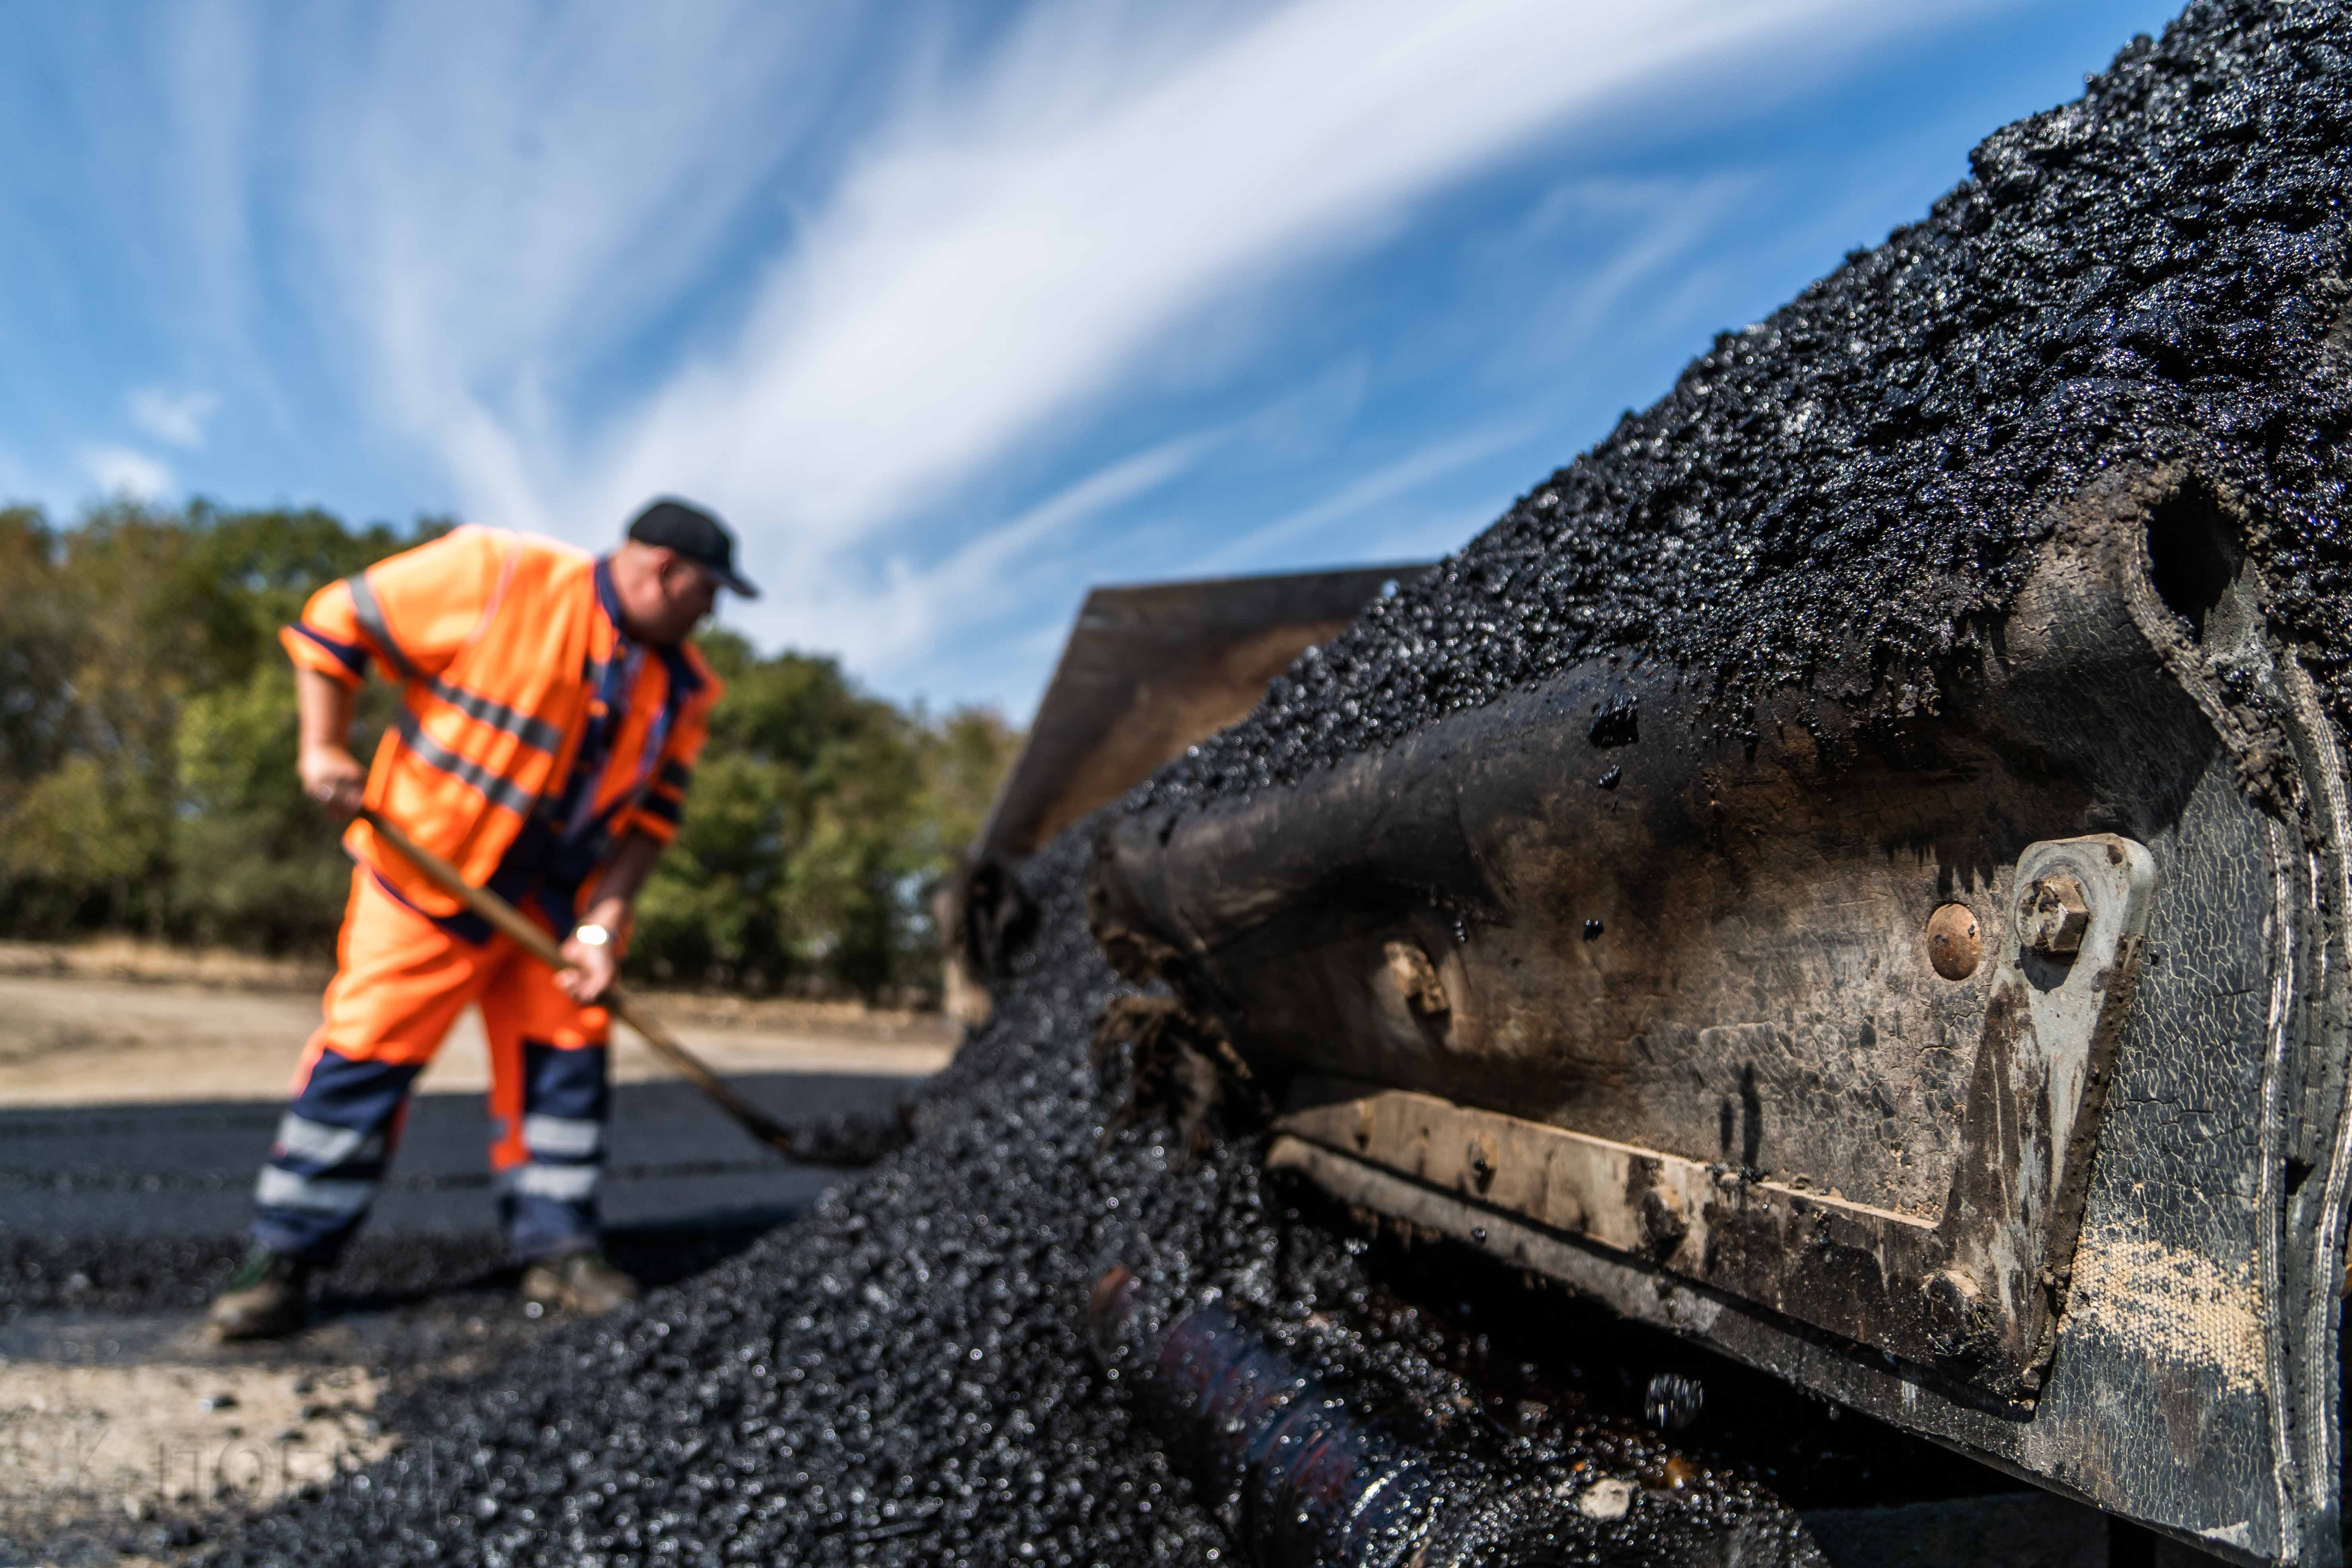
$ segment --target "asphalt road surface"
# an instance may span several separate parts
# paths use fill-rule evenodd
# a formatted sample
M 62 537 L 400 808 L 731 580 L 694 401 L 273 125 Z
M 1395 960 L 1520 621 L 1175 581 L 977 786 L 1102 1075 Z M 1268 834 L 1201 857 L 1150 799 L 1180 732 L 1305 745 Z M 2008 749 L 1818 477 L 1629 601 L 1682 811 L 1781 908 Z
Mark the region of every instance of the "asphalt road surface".
M 513 1297 L 517 1270 L 496 1233 L 483 1095 L 464 1090 L 418 1095 L 384 1192 L 358 1243 L 322 1283 L 310 1328 L 283 1342 L 220 1347 L 202 1331 L 201 1307 L 242 1252 L 252 1185 L 282 1107 L 275 1098 L 0 1108 L 0 1563 L 170 1563 L 197 1553 L 235 1520 L 388 1450 L 402 1421 L 383 1405 L 481 1374 L 558 1325 L 532 1321 Z M 764 1151 L 679 1081 L 617 1084 L 604 1199 L 608 1251 L 652 1287 L 683 1279 L 737 1251 L 854 1173 L 791 1164 Z M 788 1122 L 890 1110 L 917 1078 L 895 1072 L 770 1071 L 733 1079 L 752 1100 Z
M 0 1110 L 0 1235 L 70 1238 L 221 1236 L 243 1230 L 254 1181 L 283 1106 L 274 1100 Z M 603 1205 L 607 1224 L 623 1228 L 698 1228 L 776 1223 L 803 1206 L 840 1173 L 785 1163 L 758 1146 L 683 1082 L 641 1082 L 617 1085 Z M 369 1230 L 378 1236 L 478 1232 L 495 1223 L 487 1160 L 488 1119 L 481 1096 L 471 1093 L 419 1094 Z M 909 1079 L 897 1075 L 773 1072 L 738 1078 L 738 1088 L 784 1121 L 802 1121 L 861 1110 L 887 1114 Z

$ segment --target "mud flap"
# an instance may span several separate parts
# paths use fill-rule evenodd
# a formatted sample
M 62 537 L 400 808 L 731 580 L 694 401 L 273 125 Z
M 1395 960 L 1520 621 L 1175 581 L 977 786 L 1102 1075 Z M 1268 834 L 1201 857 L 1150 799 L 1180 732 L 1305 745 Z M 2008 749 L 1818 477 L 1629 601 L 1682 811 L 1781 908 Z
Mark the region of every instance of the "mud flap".
M 1850 1405 L 2228 1557 L 2260 1563 L 2339 1562 L 2336 1321 L 2346 1199 L 2345 791 L 2337 744 L 2301 666 L 2272 643 L 2233 503 L 2185 470 L 2115 477 L 2066 507 L 1981 661 L 1902 723 L 1864 731 L 1821 698 L 1734 730 L 1678 670 L 1602 659 L 1280 791 L 1121 819 L 1098 840 L 1091 911 L 1107 947 L 1220 1021 L 1241 1053 L 1291 1086 L 1270 1157 L 1345 1199 L 1458 1237 Z

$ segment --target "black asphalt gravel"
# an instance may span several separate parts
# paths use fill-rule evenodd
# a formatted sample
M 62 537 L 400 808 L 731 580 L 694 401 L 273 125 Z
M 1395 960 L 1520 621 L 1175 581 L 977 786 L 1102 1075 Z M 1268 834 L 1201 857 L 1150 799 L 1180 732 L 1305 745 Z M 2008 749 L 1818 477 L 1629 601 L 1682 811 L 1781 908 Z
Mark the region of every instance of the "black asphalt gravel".
M 1090 1024 L 1118 984 L 1087 935 L 1078 889 L 1086 845 L 1071 835 L 1020 872 L 1041 906 L 1036 933 L 1000 981 L 998 1016 L 967 1043 L 919 1112 L 916 1144 L 740 1255 L 614 1317 L 558 1331 L 496 1378 L 394 1399 L 382 1413 L 408 1446 L 360 1478 L 255 1522 L 220 1550 L 220 1563 L 1185 1563 L 1230 1560 L 1230 1544 L 1097 1364 L 1086 1339 L 1088 1289 L 1113 1262 L 1126 1261 L 1150 1280 L 1157 1311 L 1219 1299 L 1410 1441 L 1581 1480 L 1623 1478 L 1636 1500 L 1624 1520 L 1590 1528 L 1603 1562 L 1675 1562 L 1734 1524 L 1752 1540 L 1793 1542 L 1797 1521 L 1774 1496 L 1806 1506 L 2004 1489 L 1988 1472 L 1743 1374 L 1444 1248 L 1416 1252 L 1371 1237 L 1259 1171 L 1255 1140 L 1240 1137 L 1187 1163 L 1148 1124 L 1103 1140 L 1107 1099 L 1087 1056 Z M 1698 1422 L 1670 1444 L 1642 1415 L 1660 1372 L 1700 1377 L 1711 1392 Z
M 1200 1563 L 1233 1550 L 1085 1346 L 1087 1289 L 1114 1262 L 1150 1280 L 1160 1312 L 1214 1299 L 1409 1443 L 1580 1479 L 1624 1478 L 1634 1501 L 1622 1520 L 1576 1525 L 1563 1551 L 1591 1562 L 1685 1561 L 1728 1527 L 1789 1544 L 1797 1507 L 1994 1487 L 1975 1470 L 1507 1279 L 1456 1252 L 1377 1242 L 1259 1171 L 1255 1139 L 1235 1135 L 1189 1162 L 1149 1122 L 1103 1137 L 1108 1101 L 1086 1057 L 1094 1019 L 1118 988 L 1081 921 L 1084 825 L 1020 872 L 1042 913 L 995 985 L 1000 1008 L 924 1103 L 914 1146 L 747 1251 L 615 1318 L 560 1331 L 495 1376 L 391 1411 L 408 1445 L 375 1468 L 258 1521 L 220 1551 L 221 1563 Z M 1977 177 L 1758 327 L 1722 337 L 1663 401 L 1536 489 L 1469 547 L 1293 669 L 1254 718 L 1164 773 L 1125 808 L 1271 785 L 1605 650 L 1676 661 L 1717 682 L 1729 724 L 1762 692 L 1796 684 L 1890 715 L 1924 701 L 2009 594 L 2050 504 L 2117 460 L 2179 457 L 2237 489 L 2261 527 L 2253 544 L 2340 721 L 2352 709 L 2352 540 L 2341 520 L 2352 390 L 2344 200 L 2352 191 L 2352 72 L 2344 5 L 2196 5 L 2160 43 L 2136 40 L 2078 102 L 2001 131 L 1976 152 Z M 1643 1417 L 1658 1373 L 1696 1377 L 1707 1391 L 1692 1425 L 1668 1440 Z

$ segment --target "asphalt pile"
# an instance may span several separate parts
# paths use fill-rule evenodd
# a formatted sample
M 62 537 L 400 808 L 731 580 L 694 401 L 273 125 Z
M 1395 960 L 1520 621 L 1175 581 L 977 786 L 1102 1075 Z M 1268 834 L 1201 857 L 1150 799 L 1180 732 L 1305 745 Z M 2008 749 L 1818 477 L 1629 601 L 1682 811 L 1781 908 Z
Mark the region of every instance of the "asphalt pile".
M 1563 1560 L 1675 1563 L 1732 1531 L 1797 1552 L 1795 1506 L 1921 1492 L 1962 1468 L 1770 1388 L 1740 1396 L 1738 1375 L 1444 1250 L 1440 1260 L 1372 1236 L 1259 1171 L 1257 1138 L 1240 1127 L 1196 1155 L 1150 1118 L 1105 1134 L 1119 1093 L 1088 1060 L 1093 1025 L 1121 987 L 1085 932 L 1086 824 L 1018 870 L 1040 918 L 992 981 L 999 1009 L 912 1112 L 912 1145 L 745 1252 L 611 1319 L 567 1327 L 490 1378 L 432 1388 L 383 1413 L 408 1439 L 394 1457 L 253 1523 L 217 1553 L 224 1563 L 1202 1563 L 1234 1550 L 1086 1343 L 1088 1290 L 1115 1264 L 1149 1281 L 1158 1312 L 1215 1301 L 1409 1443 L 1528 1470 L 1626 1482 L 1624 1513 L 1572 1524 Z M 1821 691 L 1891 717 L 1927 701 L 2005 601 L 2053 502 L 2115 462 L 2183 459 L 2237 493 L 2253 517 L 2285 634 L 2302 645 L 2341 723 L 2352 702 L 2352 539 L 2340 518 L 2352 401 L 2352 289 L 2344 282 L 2352 131 L 2345 5 L 2195 5 L 2161 41 L 2135 40 L 2077 102 L 2006 128 L 1975 152 L 1975 177 L 1761 324 L 1721 337 L 1662 401 L 1526 496 L 1495 527 L 1277 680 L 1257 713 L 1147 784 L 1118 811 L 1271 786 L 1604 651 L 1675 661 L 1714 683 L 1728 723 L 1775 689 Z M 1698 1378 L 1702 1400 L 1659 1376 Z
M 1115 1097 L 1087 1057 L 1091 1025 L 1120 985 L 1087 935 L 1079 890 L 1087 847 L 1073 834 L 1022 870 L 1041 910 L 1035 935 L 999 980 L 1000 1006 L 916 1111 L 917 1141 L 874 1173 L 735 1258 L 609 1319 L 571 1324 L 492 1378 L 422 1389 L 379 1410 L 406 1444 L 387 1460 L 258 1520 L 217 1550 L 218 1563 L 1190 1563 L 1234 1559 L 1212 1511 L 1104 1373 L 1087 1340 L 1089 1289 L 1116 1263 L 1148 1279 L 1159 1310 L 1220 1300 L 1412 1441 L 1582 1479 L 1623 1478 L 1633 1503 L 1619 1519 L 1578 1521 L 1612 1562 L 1686 1561 L 1690 1546 L 1737 1528 L 1748 1542 L 1795 1543 L 1798 1527 L 1760 1473 L 1677 1448 L 1637 1414 L 1666 1346 L 1595 1359 L 1591 1373 L 1559 1357 L 1560 1300 L 1519 1328 L 1480 1321 L 1454 1261 L 1411 1291 L 1418 1265 L 1329 1214 L 1261 1173 L 1256 1139 L 1238 1135 L 1193 1158 L 1150 1123 L 1104 1137 Z M 1852 1481 L 1862 1460 L 1839 1453 L 1828 1467 Z
M 1759 324 L 1719 335 L 1661 400 L 1528 492 L 1494 526 L 1276 680 L 1259 710 L 1143 787 L 1170 805 L 1273 786 L 1598 656 L 1668 661 L 1712 688 L 1726 725 L 1744 728 L 1756 700 L 1779 693 L 1833 695 L 1864 723 L 1934 702 L 1939 683 L 1974 658 L 2063 499 L 2121 463 L 2184 462 L 2246 506 L 2281 637 L 2300 647 L 2340 730 L 2352 725 L 2352 285 L 2346 273 L 2352 203 L 2352 29 L 2341 3 L 2192 4 L 2158 41 L 2136 37 L 2075 101 L 2006 126 L 1973 151 L 1972 178 Z

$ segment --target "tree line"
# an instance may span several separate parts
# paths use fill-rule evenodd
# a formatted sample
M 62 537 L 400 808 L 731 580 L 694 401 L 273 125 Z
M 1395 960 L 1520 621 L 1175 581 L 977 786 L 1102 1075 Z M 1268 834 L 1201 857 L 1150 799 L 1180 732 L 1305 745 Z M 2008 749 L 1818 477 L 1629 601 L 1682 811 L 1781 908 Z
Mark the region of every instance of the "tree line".
M 446 523 L 351 527 L 323 510 L 225 510 L 199 501 L 176 511 L 115 504 L 61 527 L 33 508 L 0 509 L 0 934 L 41 941 L 101 931 L 280 952 L 331 952 L 350 876 L 334 832 L 298 787 L 293 679 L 276 636 L 318 586 L 439 533 Z M 698 640 L 726 683 L 678 838 L 643 895 L 628 967 L 640 978 L 751 991 L 875 996 L 934 993 L 939 968 L 929 896 L 975 833 L 1019 737 L 991 710 L 962 708 L 938 716 L 861 691 L 831 658 L 792 652 L 765 655 L 723 628 Z M 354 752 L 368 757 L 398 698 L 373 680 L 362 696 Z

